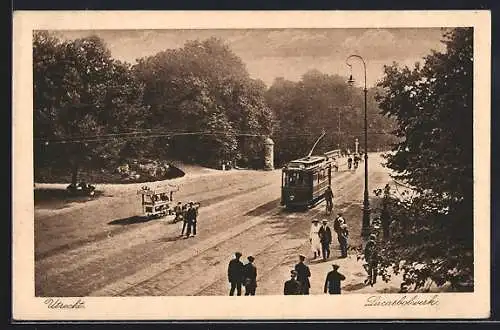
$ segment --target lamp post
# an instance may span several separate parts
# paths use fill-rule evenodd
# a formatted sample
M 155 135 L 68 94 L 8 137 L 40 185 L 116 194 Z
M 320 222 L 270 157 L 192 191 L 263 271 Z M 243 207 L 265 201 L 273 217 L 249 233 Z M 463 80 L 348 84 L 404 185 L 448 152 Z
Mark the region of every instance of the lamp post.
M 367 97 L 366 74 L 366 65 L 364 60 L 361 56 L 357 55 L 351 55 L 346 58 L 346 63 L 349 67 L 351 69 L 351 73 L 348 82 L 351 87 L 354 82 L 352 75 L 352 65 L 349 61 L 352 59 L 358 59 L 362 62 L 364 70 L 364 136 L 364 190 L 363 211 L 362 226 L 362 231 L 361 233 L 363 237 L 367 237 L 370 232 L 370 209 L 368 193 L 368 157 L 367 153 L 368 149 L 367 128 Z

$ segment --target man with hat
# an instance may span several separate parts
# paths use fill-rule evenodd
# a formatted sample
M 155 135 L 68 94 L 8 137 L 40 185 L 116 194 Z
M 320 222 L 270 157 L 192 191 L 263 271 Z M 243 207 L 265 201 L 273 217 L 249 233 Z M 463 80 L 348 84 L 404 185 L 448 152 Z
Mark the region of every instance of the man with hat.
M 245 283 L 244 281 L 245 289 L 245 296 L 254 295 L 256 290 L 257 284 L 256 280 L 257 276 L 257 269 L 255 265 L 253 263 L 255 259 L 253 256 L 248 256 L 247 259 L 248 259 L 248 263 L 244 266 L 244 271 Z
M 179 201 L 175 207 L 174 206 L 174 211 L 175 215 L 174 222 L 178 222 L 178 221 L 182 220 L 182 202 Z M 184 231 L 185 230 L 181 231 L 184 232 Z
M 295 270 L 297 273 L 297 280 L 300 282 L 301 286 L 301 294 L 303 295 L 307 295 L 309 294 L 310 284 L 309 278 L 311 275 L 310 270 L 308 266 L 304 264 L 305 256 L 303 255 L 299 255 L 299 263 L 295 265 Z
M 346 223 L 345 223 L 341 225 L 340 234 L 338 237 L 340 245 L 341 254 L 341 258 L 345 258 L 347 257 L 348 243 L 348 239 L 349 233 L 348 228 Z
M 296 280 L 297 275 L 297 271 L 295 270 L 291 270 L 291 279 L 285 282 L 284 287 L 284 295 L 301 295 L 301 286 L 300 282 Z
M 371 234 L 368 241 L 365 246 L 364 252 L 364 256 L 367 263 L 366 268 L 368 275 L 368 281 L 371 286 L 376 283 L 377 276 L 378 258 L 378 253 L 377 249 L 376 236 L 375 234 Z
M 311 246 L 311 249 L 315 258 L 320 256 L 321 247 L 321 243 L 319 233 L 320 228 L 319 221 L 315 219 L 311 221 L 313 222 L 312 223 L 310 231 L 310 238 L 309 238 Z
M 342 274 L 338 272 L 339 265 L 335 264 L 332 265 L 333 268 L 334 269 L 327 274 L 324 286 L 324 293 L 327 293 L 327 289 L 329 294 L 340 294 L 341 292 L 341 281 L 345 280 L 345 276 Z
M 328 222 L 325 218 L 322 222 L 322 225 L 318 232 L 320 239 L 322 250 L 323 260 L 325 261 L 329 258 L 330 254 L 330 245 L 332 240 L 332 236 L 331 231 L 328 225 L 327 224 Z
M 330 185 L 328 185 L 324 193 L 324 197 L 326 202 L 326 213 L 327 215 L 331 214 L 331 213 L 333 209 L 333 193 L 332 189 Z
M 239 251 L 235 253 L 235 258 L 230 261 L 228 267 L 228 280 L 231 285 L 230 291 L 229 295 L 233 297 L 235 289 L 237 290 L 237 296 L 241 296 L 241 290 L 244 272 L 244 266 L 240 259 L 242 255 Z
M 188 204 L 183 204 L 185 205 L 182 205 L 181 213 L 181 217 L 183 221 L 183 225 L 181 233 L 181 238 L 184 234 L 185 231 L 187 234 L 187 230 L 189 226 L 189 223 L 187 218 Z
M 196 236 L 197 232 L 197 212 L 192 201 L 191 202 L 190 200 L 188 209 L 186 213 L 186 216 L 188 224 L 187 230 L 186 237 L 192 237 Z
M 342 226 L 347 223 L 346 222 L 343 216 L 342 212 L 338 212 L 336 219 L 335 217 L 333 228 L 337 235 L 338 242 L 339 242 L 340 248 L 342 251 L 342 240 L 343 242 L 342 235 Z

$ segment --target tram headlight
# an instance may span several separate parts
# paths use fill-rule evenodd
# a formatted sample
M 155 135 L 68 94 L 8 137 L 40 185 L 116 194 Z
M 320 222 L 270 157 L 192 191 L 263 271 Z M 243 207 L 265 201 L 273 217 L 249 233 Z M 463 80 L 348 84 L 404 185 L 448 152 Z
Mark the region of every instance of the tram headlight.
M 293 201 L 295 197 L 294 195 L 290 195 L 289 198 L 290 201 Z

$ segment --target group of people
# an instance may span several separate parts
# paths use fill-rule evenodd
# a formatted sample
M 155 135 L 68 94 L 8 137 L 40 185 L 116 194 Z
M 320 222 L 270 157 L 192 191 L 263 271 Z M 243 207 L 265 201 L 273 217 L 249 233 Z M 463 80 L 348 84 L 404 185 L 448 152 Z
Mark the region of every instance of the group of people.
M 228 269 L 228 279 L 230 286 L 229 296 L 234 296 L 235 292 L 237 296 L 241 296 L 243 286 L 245 289 L 245 296 L 253 296 L 256 294 L 257 282 L 257 268 L 254 264 L 255 259 L 252 255 L 247 257 L 248 262 L 245 264 L 240 260 L 242 256 L 242 252 L 236 252 L 233 259 L 229 262 Z M 284 283 L 284 295 L 309 295 L 311 285 L 309 279 L 311 275 L 309 267 L 304 263 L 305 259 L 305 255 L 299 255 L 299 261 L 291 272 L 291 279 Z M 328 273 L 325 280 L 324 289 L 324 293 L 337 294 L 341 294 L 341 281 L 345 280 L 345 276 L 338 272 L 339 265 L 333 264 L 333 270 Z
M 242 286 L 246 287 L 245 288 L 245 296 L 251 296 L 255 295 L 257 286 L 257 267 L 253 264 L 255 259 L 252 255 L 247 257 L 248 262 L 245 265 L 240 259 L 243 253 L 239 252 L 234 253 L 235 258 L 230 261 L 228 267 L 228 280 L 230 284 L 230 291 L 228 295 L 233 296 L 236 289 L 237 296 L 241 296 L 242 292 Z
M 310 283 L 309 278 L 311 274 L 309 267 L 304 262 L 305 256 L 299 254 L 299 262 L 291 272 L 291 279 L 285 282 L 284 287 L 284 295 L 309 295 L 309 291 L 311 286 Z M 323 289 L 324 293 L 335 294 L 341 294 L 341 282 L 347 278 L 344 275 L 338 272 L 340 266 L 336 264 L 332 264 L 333 270 L 327 273 Z
M 355 171 L 358 167 L 361 160 L 361 159 L 360 155 L 356 153 L 354 156 L 353 156 L 349 154 L 348 157 L 347 162 L 348 166 L 348 170 L 351 170 L 353 167 Z
M 332 232 L 328 224 L 328 220 L 323 218 L 321 226 L 317 219 L 313 219 L 309 238 L 313 255 L 313 260 L 321 256 L 325 262 L 330 256 L 330 246 L 332 242 Z M 346 258 L 347 256 L 349 231 L 347 224 L 341 212 L 340 211 L 334 221 L 333 229 L 337 235 L 337 239 L 339 243 L 341 253 L 340 258 Z
M 200 205 L 199 203 L 195 203 L 191 201 L 191 202 L 183 205 L 182 202 L 178 202 L 178 204 L 174 207 L 175 217 L 174 222 L 182 221 L 183 224 L 180 236 L 186 238 L 192 237 L 196 236 L 197 232 L 197 227 L 198 209 Z

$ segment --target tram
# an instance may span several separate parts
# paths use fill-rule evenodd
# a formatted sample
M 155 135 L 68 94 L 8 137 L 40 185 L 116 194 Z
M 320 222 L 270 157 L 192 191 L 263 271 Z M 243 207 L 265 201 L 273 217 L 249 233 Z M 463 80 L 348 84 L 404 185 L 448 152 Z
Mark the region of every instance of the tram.
M 340 155 L 340 150 L 333 150 L 321 155 L 312 156 L 312 151 L 324 134 L 317 140 L 310 153 L 305 157 L 289 162 L 282 170 L 281 193 L 281 205 L 290 208 L 308 208 L 315 205 L 324 199 L 324 193 L 327 187 L 331 185 L 332 171 L 338 171 L 338 167 L 337 160 Z

